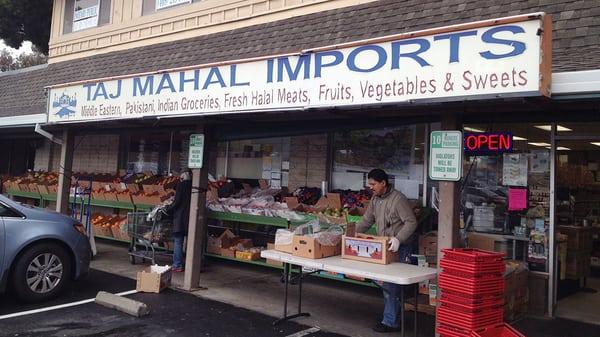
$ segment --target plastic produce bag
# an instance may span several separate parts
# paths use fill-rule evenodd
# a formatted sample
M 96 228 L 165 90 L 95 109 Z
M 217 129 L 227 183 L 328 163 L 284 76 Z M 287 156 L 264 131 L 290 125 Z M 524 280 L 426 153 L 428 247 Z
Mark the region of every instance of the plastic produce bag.
M 284 229 L 278 229 L 276 232 L 275 241 L 275 245 L 291 245 L 293 242 L 294 233 L 291 231 Z
M 338 245 L 341 241 L 344 230 L 341 226 L 330 226 L 326 231 L 325 231 L 314 234 L 315 238 L 321 245 L 330 246 L 334 246 Z
M 321 228 L 320 223 L 318 219 L 314 219 L 304 224 L 299 226 L 294 230 L 294 234 L 299 235 L 304 235 L 316 233 L 321 231 Z

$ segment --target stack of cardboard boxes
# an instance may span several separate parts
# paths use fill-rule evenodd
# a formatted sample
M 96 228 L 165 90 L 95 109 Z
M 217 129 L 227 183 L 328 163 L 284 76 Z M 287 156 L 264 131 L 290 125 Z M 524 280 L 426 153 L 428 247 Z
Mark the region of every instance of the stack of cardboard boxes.
M 526 313 L 528 310 L 529 296 L 529 289 L 528 285 L 529 271 L 525 262 L 510 260 L 506 262 L 506 271 L 504 276 L 505 280 L 505 293 L 504 316 L 506 321 L 513 321 L 520 315 Z

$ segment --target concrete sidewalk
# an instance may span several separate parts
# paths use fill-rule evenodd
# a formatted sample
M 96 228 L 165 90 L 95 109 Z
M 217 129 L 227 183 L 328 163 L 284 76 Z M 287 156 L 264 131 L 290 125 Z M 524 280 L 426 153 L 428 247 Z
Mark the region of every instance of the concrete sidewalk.
M 318 326 L 327 331 L 358 337 L 368 337 L 379 335 L 370 330 L 381 318 L 383 307 L 383 298 L 379 289 L 313 277 L 305 279 L 303 290 L 303 310 L 311 313 L 311 317 L 295 319 L 295 322 L 311 326 Z M 280 270 L 230 261 L 207 258 L 201 277 L 201 286 L 207 288 L 193 292 L 194 295 L 259 312 L 274 317 L 281 317 L 283 308 L 283 287 Z M 128 258 L 126 246 L 98 243 L 98 254 L 92 262 L 92 268 L 135 278 L 138 271 L 148 265 L 131 265 Z M 434 317 L 421 314 L 419 318 L 419 336 L 434 336 Z M 289 308 L 294 311 L 297 307 L 297 287 L 291 286 Z M 181 286 L 183 282 L 183 273 L 174 274 L 173 286 Z M 412 337 L 412 313 L 407 313 L 408 331 Z M 167 259 L 158 262 L 167 264 L 171 262 Z
M 382 295 L 378 289 L 343 283 L 335 281 L 311 277 L 305 283 L 303 301 L 303 309 L 311 313 L 312 317 L 297 319 L 293 321 L 309 326 L 320 326 L 323 330 L 344 335 L 361 337 L 386 336 L 372 332 L 371 327 L 380 320 L 383 307 Z M 207 259 L 201 278 L 201 285 L 207 289 L 192 292 L 197 296 L 258 312 L 273 317 L 282 316 L 283 300 L 283 286 L 280 281 L 281 274 L 279 270 L 229 261 L 211 259 Z M 598 335 L 600 326 L 561 319 L 551 319 L 526 317 L 512 324 L 527 337 L 574 337 Z M 132 278 L 136 278 L 136 273 L 148 265 L 130 265 L 126 247 L 110 244 L 98 243 L 99 254 L 92 263 L 93 268 Z M 419 314 L 419 336 L 434 336 L 434 317 Z M 174 274 L 173 286 L 177 287 L 183 285 L 183 274 Z M 291 287 L 290 309 L 296 307 L 296 287 Z M 412 313 L 407 313 L 407 322 L 412 323 Z M 412 336 L 411 324 L 409 324 L 408 336 Z M 161 262 L 165 264 L 171 263 L 168 259 Z

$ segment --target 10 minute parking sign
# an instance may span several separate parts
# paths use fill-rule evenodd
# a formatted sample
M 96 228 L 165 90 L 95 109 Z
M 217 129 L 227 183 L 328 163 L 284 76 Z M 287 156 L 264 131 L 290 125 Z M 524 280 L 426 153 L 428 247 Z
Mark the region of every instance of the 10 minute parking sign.
M 430 137 L 430 148 L 429 171 L 429 176 L 431 180 L 460 181 L 462 174 L 462 159 L 463 147 L 462 132 L 458 131 L 432 131 Z

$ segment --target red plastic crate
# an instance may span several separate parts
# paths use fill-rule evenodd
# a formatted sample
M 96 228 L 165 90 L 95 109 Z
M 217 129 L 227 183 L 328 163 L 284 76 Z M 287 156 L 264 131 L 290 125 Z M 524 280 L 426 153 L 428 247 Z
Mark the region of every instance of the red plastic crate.
M 439 299 L 443 306 L 455 311 L 467 313 L 476 313 L 492 309 L 496 309 L 503 306 L 503 301 L 491 302 L 483 304 L 474 304 L 476 305 L 471 304 L 457 303 L 453 301 L 443 298 Z
M 439 322 L 452 327 L 467 330 L 476 330 L 481 329 L 487 326 L 496 325 L 503 322 L 503 309 L 490 310 L 484 313 L 469 314 L 457 312 L 444 307 L 439 307 L 437 311 L 437 318 Z
M 461 305 L 472 306 L 485 306 L 487 307 L 495 305 L 502 306 L 504 303 L 504 296 L 499 295 L 480 298 L 469 298 L 461 296 L 460 293 L 455 293 L 446 291 L 441 294 L 441 299 L 450 302 Z
M 466 274 L 462 272 L 450 272 L 444 271 L 440 273 L 439 272 L 439 276 L 444 278 L 448 280 L 455 280 L 462 283 L 474 286 L 484 284 L 496 284 L 501 282 L 503 283 L 505 279 L 502 274 L 485 274 L 478 277 L 474 277 L 470 275 Z
M 467 263 L 449 260 L 442 259 L 440 262 L 440 266 L 443 271 L 453 273 L 460 273 L 469 275 L 477 277 L 482 275 L 491 274 L 499 274 L 503 275 L 505 271 L 505 265 L 503 262 L 499 263 L 485 264 L 478 263 L 478 264 Z
M 449 294 L 469 300 L 475 301 L 490 300 L 501 298 L 504 299 L 504 288 L 500 291 L 496 291 L 482 292 L 475 293 L 466 291 L 463 289 L 458 289 L 456 290 L 448 288 L 442 288 L 440 285 L 439 288 L 443 294 Z
M 526 337 L 515 329 L 509 325 L 505 323 L 501 323 L 496 325 L 486 327 L 481 329 L 477 329 L 471 332 L 471 337 Z
M 448 337 L 471 337 L 472 330 L 459 329 L 451 326 L 448 326 L 444 324 L 439 324 L 437 328 L 437 332 L 441 335 L 439 336 Z
M 442 250 L 444 254 L 443 258 L 449 260 L 461 262 L 492 262 L 503 261 L 505 253 L 500 253 L 468 248 L 451 248 L 447 249 Z
M 453 291 L 451 292 L 457 293 L 464 297 L 469 298 L 477 299 L 478 298 L 483 298 L 493 296 L 499 296 L 504 294 L 504 287 L 488 288 L 479 288 L 475 291 L 463 288 L 459 286 L 452 285 L 448 285 L 442 282 L 439 282 L 438 287 L 442 292 Z
M 483 280 L 477 280 L 448 275 L 441 272 L 438 277 L 438 286 L 442 291 L 447 289 L 456 291 L 462 293 L 482 294 L 485 293 L 504 293 L 505 283 L 503 278 Z

